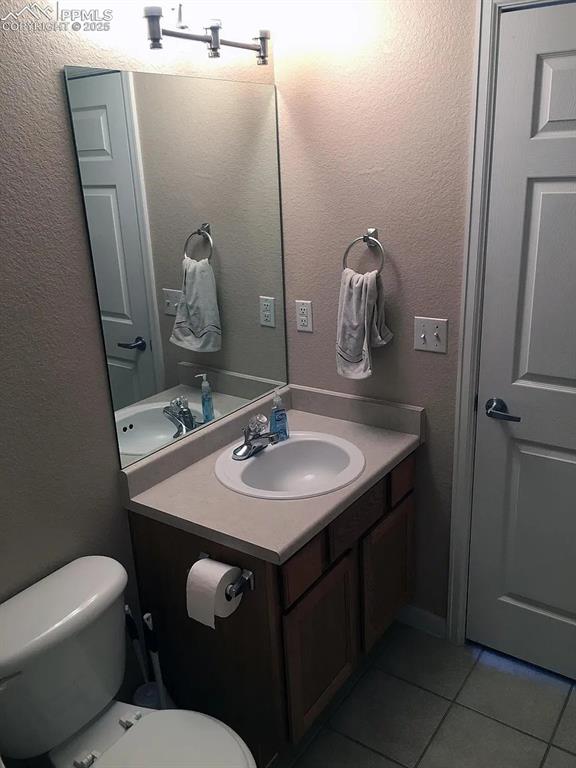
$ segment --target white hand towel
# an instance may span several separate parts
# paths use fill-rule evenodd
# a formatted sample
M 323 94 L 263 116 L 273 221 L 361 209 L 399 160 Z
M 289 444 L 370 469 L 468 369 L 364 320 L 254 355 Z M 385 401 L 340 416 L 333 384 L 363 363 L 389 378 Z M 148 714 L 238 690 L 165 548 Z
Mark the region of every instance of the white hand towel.
M 196 352 L 213 352 L 221 349 L 221 329 L 214 272 L 207 259 L 197 261 L 185 256 L 183 262 L 183 276 L 182 295 L 177 308 L 176 317 L 170 341 L 174 344 Z
M 384 323 L 384 298 L 377 271 L 360 274 L 346 267 L 342 272 L 338 312 L 336 352 L 337 371 L 339 375 L 352 379 L 363 379 L 372 376 L 372 361 L 371 348 L 385 346 L 394 336 Z

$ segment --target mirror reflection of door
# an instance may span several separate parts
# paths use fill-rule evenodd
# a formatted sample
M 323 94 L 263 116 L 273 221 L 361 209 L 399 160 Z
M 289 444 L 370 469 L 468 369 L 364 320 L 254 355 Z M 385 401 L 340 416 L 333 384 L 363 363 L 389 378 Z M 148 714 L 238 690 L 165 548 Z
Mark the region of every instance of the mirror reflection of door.
M 111 390 L 115 409 L 119 409 L 154 394 L 159 387 L 154 364 L 154 354 L 159 354 L 152 344 L 150 320 L 135 189 L 138 177 L 131 154 L 128 125 L 130 101 L 125 92 L 129 77 L 118 72 L 104 72 L 69 80 L 70 103 L 95 272 Z
M 66 76 L 71 117 L 99 305 L 121 463 L 122 467 L 200 428 L 213 417 L 217 419 L 287 382 L 278 151 L 275 89 L 273 85 L 76 67 L 67 67 Z M 211 408 L 202 407 L 202 373 L 210 390 Z M 218 343 L 206 343 L 206 329 L 217 329 Z

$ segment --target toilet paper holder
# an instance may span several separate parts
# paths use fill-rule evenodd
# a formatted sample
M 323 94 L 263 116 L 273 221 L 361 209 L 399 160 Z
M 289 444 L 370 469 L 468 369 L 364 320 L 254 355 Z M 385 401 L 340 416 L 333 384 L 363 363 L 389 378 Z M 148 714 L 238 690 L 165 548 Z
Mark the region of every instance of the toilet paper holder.
M 226 600 L 230 602 L 237 597 L 247 591 L 252 591 L 255 589 L 254 582 L 254 575 L 252 571 L 247 569 L 243 569 L 241 574 L 237 579 L 226 587 L 225 594 Z M 198 559 L 210 558 L 209 554 L 201 552 Z
M 252 571 L 243 568 L 241 575 L 232 583 L 227 586 L 225 592 L 225 596 L 228 601 L 231 601 L 248 590 L 253 591 L 254 589 L 254 575 Z

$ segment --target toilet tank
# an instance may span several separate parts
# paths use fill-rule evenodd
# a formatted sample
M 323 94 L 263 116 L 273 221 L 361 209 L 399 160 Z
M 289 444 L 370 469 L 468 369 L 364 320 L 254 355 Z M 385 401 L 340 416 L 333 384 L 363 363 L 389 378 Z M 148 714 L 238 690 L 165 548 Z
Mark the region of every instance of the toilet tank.
M 47 752 L 67 739 L 93 718 L 112 701 L 122 683 L 125 658 L 125 643 L 123 595 L 128 576 L 121 564 L 107 557 L 91 556 L 77 559 L 0 605 L 0 754 L 7 757 L 28 758 Z

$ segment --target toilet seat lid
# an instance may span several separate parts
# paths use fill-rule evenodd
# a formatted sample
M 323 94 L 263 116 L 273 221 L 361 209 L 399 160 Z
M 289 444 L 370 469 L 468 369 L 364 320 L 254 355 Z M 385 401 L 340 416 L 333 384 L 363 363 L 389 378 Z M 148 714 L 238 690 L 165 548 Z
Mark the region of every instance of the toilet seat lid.
M 236 733 L 222 722 L 201 713 L 184 710 L 165 710 L 151 713 L 136 724 L 98 759 L 95 765 L 100 768 L 218 768 L 256 768 L 252 755 L 243 741 Z

